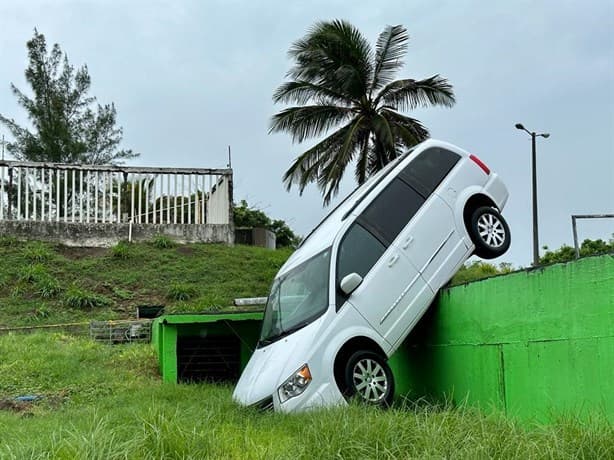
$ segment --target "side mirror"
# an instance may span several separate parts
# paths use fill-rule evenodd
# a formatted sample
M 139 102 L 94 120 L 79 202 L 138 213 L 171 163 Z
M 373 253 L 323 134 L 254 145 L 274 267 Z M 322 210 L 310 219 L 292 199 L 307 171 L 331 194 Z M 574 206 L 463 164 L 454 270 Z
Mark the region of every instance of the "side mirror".
M 348 296 L 362 283 L 363 279 L 360 275 L 354 272 L 347 275 L 342 279 L 339 286 L 342 292 Z

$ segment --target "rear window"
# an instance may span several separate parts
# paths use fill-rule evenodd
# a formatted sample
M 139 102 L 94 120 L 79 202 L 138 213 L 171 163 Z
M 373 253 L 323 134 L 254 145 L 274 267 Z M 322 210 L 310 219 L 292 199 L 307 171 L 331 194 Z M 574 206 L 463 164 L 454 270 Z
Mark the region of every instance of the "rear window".
M 415 158 L 411 162 L 399 175 L 402 179 L 413 187 L 425 197 L 429 197 L 460 159 L 460 155 L 442 148 L 437 147 L 428 149 L 421 153 Z

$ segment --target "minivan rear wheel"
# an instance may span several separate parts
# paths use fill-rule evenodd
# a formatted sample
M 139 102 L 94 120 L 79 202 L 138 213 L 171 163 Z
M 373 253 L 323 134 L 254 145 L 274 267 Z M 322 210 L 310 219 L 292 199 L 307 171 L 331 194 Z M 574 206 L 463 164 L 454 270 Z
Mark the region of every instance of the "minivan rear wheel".
M 484 259 L 492 259 L 503 255 L 509 248 L 511 241 L 510 229 L 507 223 L 503 217 L 495 208 L 484 206 L 478 208 L 472 213 L 469 228 L 470 236 L 475 245 L 475 255 Z
M 379 354 L 369 351 L 357 351 L 351 355 L 347 363 L 345 371 L 346 395 L 349 397 L 355 397 L 360 401 L 367 404 L 385 407 L 389 406 L 392 402 L 394 394 L 394 380 L 392 372 L 385 359 Z

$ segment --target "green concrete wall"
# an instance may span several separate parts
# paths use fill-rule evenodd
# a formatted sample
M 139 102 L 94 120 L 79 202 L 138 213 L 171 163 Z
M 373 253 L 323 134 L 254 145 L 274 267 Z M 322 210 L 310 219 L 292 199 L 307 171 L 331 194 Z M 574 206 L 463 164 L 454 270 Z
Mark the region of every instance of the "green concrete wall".
M 614 421 L 614 256 L 601 256 L 502 276 L 443 290 L 435 303 L 391 360 L 397 383 L 398 393 L 413 397 L 445 398 L 456 403 L 466 402 L 471 405 L 500 410 L 514 417 L 527 420 L 546 421 L 568 414 L 581 417 L 599 413 Z

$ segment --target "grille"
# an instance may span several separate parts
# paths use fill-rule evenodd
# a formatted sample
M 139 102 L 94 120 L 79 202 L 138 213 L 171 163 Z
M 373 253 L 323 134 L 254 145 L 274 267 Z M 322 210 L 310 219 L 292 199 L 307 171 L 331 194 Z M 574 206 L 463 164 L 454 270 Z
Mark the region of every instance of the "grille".
M 270 396 L 252 405 L 255 407 L 260 410 L 264 411 L 273 410 L 274 406 L 273 402 L 273 398 L 274 397 Z
M 236 382 L 240 374 L 240 343 L 237 337 L 221 335 L 222 336 L 192 337 L 179 337 L 177 342 L 178 376 L 180 382 L 200 382 L 204 381 L 215 382 Z

